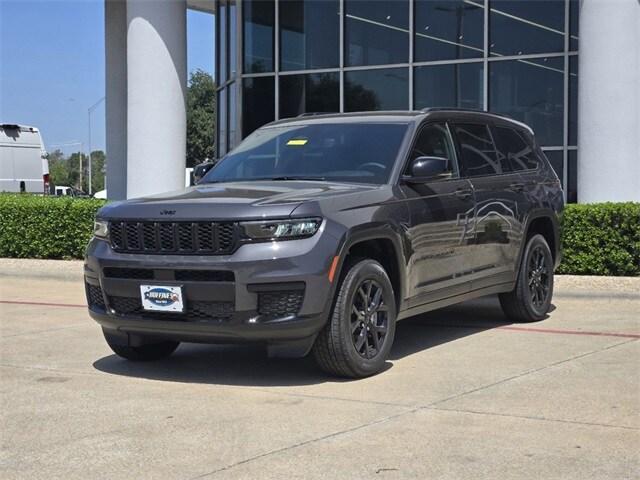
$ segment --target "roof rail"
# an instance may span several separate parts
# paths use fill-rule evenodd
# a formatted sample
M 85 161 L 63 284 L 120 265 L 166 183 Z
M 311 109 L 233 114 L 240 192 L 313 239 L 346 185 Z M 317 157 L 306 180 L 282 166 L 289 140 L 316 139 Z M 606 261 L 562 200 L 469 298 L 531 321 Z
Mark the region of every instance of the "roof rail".
M 429 107 L 419 110 L 424 113 L 442 111 L 453 111 L 468 112 L 481 113 L 497 115 L 493 113 L 485 110 L 477 109 L 464 108 L 452 107 Z
M 335 114 L 339 112 L 304 112 L 306 113 L 299 114 L 296 118 L 313 116 Z

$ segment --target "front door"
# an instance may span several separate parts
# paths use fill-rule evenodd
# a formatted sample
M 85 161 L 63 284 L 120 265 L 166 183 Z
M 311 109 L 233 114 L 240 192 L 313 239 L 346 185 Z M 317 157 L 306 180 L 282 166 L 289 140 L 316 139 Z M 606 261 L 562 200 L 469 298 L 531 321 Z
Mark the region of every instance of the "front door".
M 408 265 L 408 306 L 412 307 L 469 291 L 465 278 L 470 253 L 469 249 L 474 239 L 473 221 L 474 211 L 474 193 L 470 182 L 459 177 L 455 151 L 448 127 L 443 123 L 432 123 L 423 126 L 417 136 L 411 151 L 407 167 L 411 164 L 412 160 L 420 156 L 434 156 L 447 158 L 449 162 L 449 172 L 444 176 L 422 183 L 401 183 L 401 188 L 406 199 L 410 214 L 410 224 L 407 229 L 411 249 Z

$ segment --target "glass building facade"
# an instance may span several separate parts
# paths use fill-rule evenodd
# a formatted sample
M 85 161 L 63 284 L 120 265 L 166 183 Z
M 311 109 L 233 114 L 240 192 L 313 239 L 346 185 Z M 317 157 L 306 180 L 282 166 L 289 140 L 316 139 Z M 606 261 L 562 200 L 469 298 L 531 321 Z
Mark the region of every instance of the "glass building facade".
M 217 153 L 220 158 L 255 129 L 273 120 L 296 116 L 306 112 L 345 112 L 375 110 L 416 110 L 428 107 L 455 107 L 486 110 L 507 115 L 531 125 L 562 182 L 569 202 L 576 201 L 578 157 L 577 147 L 578 29 L 578 0 L 219 0 L 216 13 L 216 66 L 218 90 Z

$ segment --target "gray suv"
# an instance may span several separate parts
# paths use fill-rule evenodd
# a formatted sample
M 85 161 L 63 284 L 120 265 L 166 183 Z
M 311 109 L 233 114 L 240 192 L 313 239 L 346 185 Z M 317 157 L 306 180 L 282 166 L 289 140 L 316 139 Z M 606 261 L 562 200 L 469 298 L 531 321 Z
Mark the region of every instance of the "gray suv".
M 169 356 L 181 342 L 258 342 L 265 345 L 270 356 L 300 357 L 312 353 L 320 367 L 334 375 L 359 378 L 380 372 L 391 350 L 397 320 L 480 296 L 498 293 L 503 309 L 511 321 L 526 322 L 544 319 L 552 300 L 554 267 L 559 263 L 559 216 L 563 208 L 563 193 L 558 179 L 528 126 L 495 114 L 447 109 L 430 109 L 422 111 L 311 115 L 274 122 L 255 131 L 205 175 L 197 185 L 182 191 L 109 204 L 99 211 L 85 261 L 86 291 L 90 315 L 101 325 L 107 342 L 116 354 L 130 360 L 153 360 Z

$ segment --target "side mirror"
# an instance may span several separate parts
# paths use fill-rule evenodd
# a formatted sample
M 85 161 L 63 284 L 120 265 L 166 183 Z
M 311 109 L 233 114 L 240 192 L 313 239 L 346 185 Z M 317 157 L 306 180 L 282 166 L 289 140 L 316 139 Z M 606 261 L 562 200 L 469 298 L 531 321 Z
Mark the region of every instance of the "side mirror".
M 202 163 L 194 167 L 193 174 L 194 180 L 194 184 L 197 184 L 215 164 L 212 162 L 208 162 L 206 163 Z
M 420 156 L 411 161 L 409 170 L 410 174 L 403 176 L 403 180 L 409 183 L 420 183 L 430 179 L 441 178 L 451 175 L 451 172 L 449 168 L 449 161 L 447 158 L 432 156 Z

